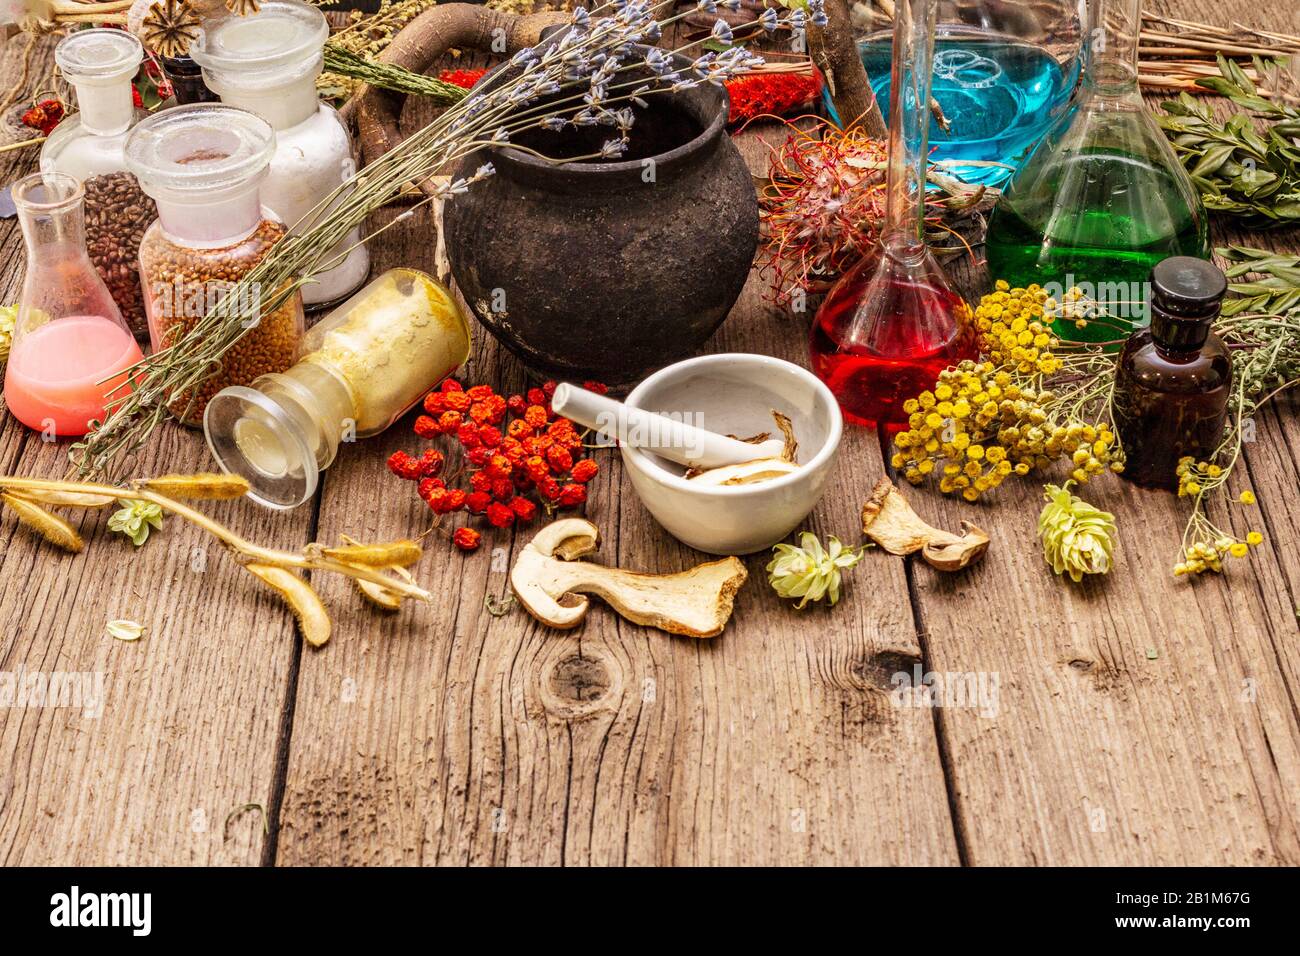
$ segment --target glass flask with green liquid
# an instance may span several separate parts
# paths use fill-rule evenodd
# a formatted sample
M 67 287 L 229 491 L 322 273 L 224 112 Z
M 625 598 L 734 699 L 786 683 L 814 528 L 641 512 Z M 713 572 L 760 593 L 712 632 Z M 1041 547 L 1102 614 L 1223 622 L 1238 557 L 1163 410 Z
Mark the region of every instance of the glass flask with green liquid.
M 1083 328 L 1065 321 L 1055 330 L 1065 340 L 1120 343 L 1133 329 L 1148 324 L 1146 285 L 1155 264 L 1174 255 L 1209 259 L 1207 215 L 1192 182 L 1144 104 L 1138 86 L 1138 41 L 1142 0 L 1087 0 L 1089 28 L 1084 47 L 1083 79 L 1074 103 L 1014 176 L 989 221 L 987 253 L 990 276 L 1023 288 L 1036 283 L 1057 297 L 1075 286 L 1113 316 L 1111 321 L 1090 320 Z

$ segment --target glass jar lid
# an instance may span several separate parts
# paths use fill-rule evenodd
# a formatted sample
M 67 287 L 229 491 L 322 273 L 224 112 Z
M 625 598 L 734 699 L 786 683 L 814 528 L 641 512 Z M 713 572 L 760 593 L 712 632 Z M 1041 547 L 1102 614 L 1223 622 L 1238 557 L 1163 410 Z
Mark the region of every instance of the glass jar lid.
M 264 0 L 257 12 L 222 19 L 207 27 L 191 46 L 190 56 L 205 69 L 223 72 L 260 71 L 288 68 L 308 58 L 320 55 L 329 33 L 328 23 L 320 9 L 295 0 Z
M 222 104 L 200 103 L 164 110 L 140 122 L 130 133 L 125 144 L 125 159 L 129 170 L 146 186 L 181 191 L 212 191 L 241 185 L 266 170 L 275 148 L 275 134 L 270 124 L 251 112 Z
M 117 81 L 136 72 L 143 58 L 143 46 L 135 36 L 123 30 L 107 28 L 96 28 L 74 32 L 60 41 L 55 50 L 56 63 L 65 77 L 72 83 L 103 81 Z

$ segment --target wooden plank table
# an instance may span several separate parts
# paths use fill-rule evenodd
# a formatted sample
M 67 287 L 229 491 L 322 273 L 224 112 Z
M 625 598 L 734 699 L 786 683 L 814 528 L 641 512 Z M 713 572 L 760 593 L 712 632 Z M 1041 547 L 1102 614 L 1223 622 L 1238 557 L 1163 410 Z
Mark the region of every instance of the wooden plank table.
M 549 632 L 517 608 L 497 618 L 484 602 L 507 591 L 506 570 L 527 535 L 498 535 L 468 558 L 435 544 L 415 570 L 441 600 L 388 617 L 360 605 L 345 580 L 314 581 L 336 616 L 335 636 L 322 651 L 305 649 L 279 599 L 248 581 L 204 535 L 176 520 L 138 553 L 94 515 L 81 520 L 87 553 L 64 556 L 6 520 L 0 524 L 0 672 L 100 672 L 106 679 L 102 716 L 55 708 L 0 709 L 0 864 L 326 864 L 447 863 L 1300 864 L 1300 651 L 1296 619 L 1300 590 L 1300 427 L 1293 398 L 1262 413 L 1238 483 L 1258 490 L 1259 510 L 1230 519 L 1240 532 L 1251 518 L 1268 540 L 1225 576 L 1189 583 L 1168 573 L 1185 514 L 1177 500 L 1111 479 L 1090 487 L 1090 497 L 1118 516 L 1118 568 L 1106 579 L 1072 587 L 1047 572 L 1033 535 L 1040 495 L 1038 482 L 1010 482 L 987 503 L 969 507 L 926 490 L 910 494 L 922 514 L 946 528 L 969 516 L 995 539 L 985 561 L 961 576 L 941 576 L 923 564 L 872 552 L 852 574 L 840 607 L 794 612 L 764 584 L 764 556 L 754 556 L 727 633 L 713 642 L 679 639 L 630 625 L 598 605 L 578 632 Z M 283 515 L 232 502 L 214 510 L 240 532 L 270 544 L 408 536 L 428 526 L 428 510 L 384 470 L 386 455 L 411 441 L 407 423 L 340 456 L 312 504 Z M 657 527 L 625 482 L 616 456 L 605 455 L 586 512 L 606 536 L 600 560 L 631 568 L 678 571 L 701 559 Z M 812 530 L 857 541 L 858 509 L 888 461 L 876 434 L 852 428 Z M 806 320 L 766 304 L 756 277 L 709 349 L 764 352 L 806 364 Z M 894 674 L 922 670 L 983 674 L 999 683 L 995 715 L 972 708 L 898 708 L 890 699 Z M 8 473 L 58 475 L 66 451 L 0 417 L 0 466 Z M 432 269 L 431 220 L 422 213 L 391 228 L 373 248 L 376 271 L 399 264 Z M 133 467 L 141 475 L 209 466 L 200 434 L 168 425 Z M 525 381 L 520 366 L 481 333 L 466 377 L 514 390 Z M 12 219 L 0 225 L 0 300 L 15 301 L 23 273 L 21 237 Z M 1292 0 L 1266 0 L 1234 15 L 1263 28 L 1297 29 Z M 1300 248 L 1295 232 L 1253 236 L 1218 227 L 1215 240 Z M 133 645 L 108 639 L 104 622 L 121 616 L 147 624 L 147 637 Z M 0 181 L 10 182 L 35 164 L 32 150 L 0 155 Z M 1203 20 L 1217 17 L 1207 0 L 1168 0 L 1167 12 Z M 5 45 L 3 76 L 17 75 L 22 38 Z M 762 145 L 748 133 L 741 144 L 760 171 Z

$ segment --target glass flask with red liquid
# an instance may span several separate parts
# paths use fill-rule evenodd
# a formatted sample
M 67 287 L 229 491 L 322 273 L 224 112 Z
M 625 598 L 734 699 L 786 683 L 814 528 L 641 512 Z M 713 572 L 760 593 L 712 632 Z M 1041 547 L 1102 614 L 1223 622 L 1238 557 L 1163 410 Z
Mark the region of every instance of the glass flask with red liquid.
M 886 223 L 879 243 L 837 280 L 815 317 L 811 337 L 812 368 L 836 396 L 847 421 L 899 431 L 908 423 L 902 404 L 933 385 L 941 370 L 978 355 L 972 312 L 929 250 L 924 239 L 926 172 L 935 0 L 901 0 L 897 5 L 891 87 L 890 144 L 886 199 Z

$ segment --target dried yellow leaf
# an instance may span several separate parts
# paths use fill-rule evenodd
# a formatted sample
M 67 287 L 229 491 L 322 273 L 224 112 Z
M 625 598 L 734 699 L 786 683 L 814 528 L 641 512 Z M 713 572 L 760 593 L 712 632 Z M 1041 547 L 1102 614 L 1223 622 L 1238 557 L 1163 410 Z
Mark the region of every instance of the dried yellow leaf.
M 68 522 L 31 502 L 4 492 L 0 498 L 16 515 L 21 523 L 33 529 L 49 542 L 69 552 L 78 553 L 84 548 L 84 542 Z
M 329 615 L 319 597 L 307 582 L 296 574 L 286 569 L 270 565 L 252 563 L 245 565 L 247 570 L 278 592 L 294 613 L 301 633 L 309 644 L 319 647 L 328 641 L 332 627 Z
M 98 509 L 111 504 L 115 499 L 111 496 L 99 495 L 86 493 L 37 488 L 12 489 L 12 495 L 34 503 L 50 507 L 78 508 L 83 509 Z
M 221 500 L 240 498 L 247 494 L 250 488 L 248 481 L 241 476 L 231 474 L 197 473 L 189 475 L 170 474 L 143 481 L 142 486 L 168 497 L 186 499 Z
M 322 549 L 321 553 L 328 558 L 350 564 L 381 568 L 402 567 L 415 563 L 422 555 L 422 547 L 417 543 L 408 539 L 381 544 L 350 544 L 342 546 Z
M 143 625 L 133 621 L 121 619 L 108 622 L 106 630 L 109 636 L 121 641 L 133 642 L 139 639 L 143 634 L 145 629 Z

